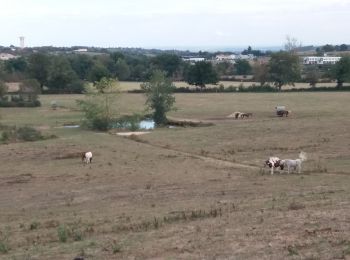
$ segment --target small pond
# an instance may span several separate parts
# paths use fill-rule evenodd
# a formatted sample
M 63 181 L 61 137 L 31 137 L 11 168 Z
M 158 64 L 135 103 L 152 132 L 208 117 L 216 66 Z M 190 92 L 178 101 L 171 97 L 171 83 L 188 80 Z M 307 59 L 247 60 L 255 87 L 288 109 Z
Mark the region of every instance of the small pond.
M 139 122 L 139 128 L 142 129 L 146 129 L 146 130 L 150 129 L 154 129 L 155 127 L 155 122 L 153 120 L 149 119 L 147 120 L 143 120 Z
M 147 130 L 154 129 L 155 127 L 155 122 L 151 119 L 146 119 L 138 121 L 137 120 L 133 120 L 123 119 L 125 120 L 120 120 L 120 121 L 114 124 L 113 124 L 112 128 L 123 129 L 128 129 L 133 131 L 138 130 Z

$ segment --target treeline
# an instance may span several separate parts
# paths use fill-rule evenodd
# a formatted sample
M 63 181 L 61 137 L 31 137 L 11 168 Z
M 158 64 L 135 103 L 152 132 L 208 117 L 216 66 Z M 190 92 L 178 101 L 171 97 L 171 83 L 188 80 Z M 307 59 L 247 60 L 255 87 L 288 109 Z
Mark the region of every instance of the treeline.
M 263 85 L 267 82 L 272 82 L 279 91 L 285 85 L 291 85 L 295 82 L 309 82 L 313 87 L 319 82 L 326 80 L 336 80 L 340 88 L 344 82 L 349 82 L 349 72 L 350 68 L 349 57 L 345 57 L 335 65 L 310 66 L 310 65 L 302 66 L 300 59 L 295 53 L 282 51 L 269 54 L 269 62 L 263 62 L 241 59 L 234 62 L 219 62 L 212 60 L 216 53 L 196 52 L 197 57 L 204 57 L 210 61 L 192 62 L 183 61 L 180 55 L 168 52 L 161 52 L 156 55 L 140 54 L 134 51 L 124 52 L 84 53 L 72 52 L 72 49 L 63 49 L 58 52 L 51 52 L 53 47 L 40 47 L 41 51 L 30 49 L 23 51 L 19 57 L 0 62 L 0 81 L 11 82 L 20 82 L 26 79 L 34 79 L 39 82 L 41 93 L 82 93 L 86 82 L 97 82 L 104 78 L 116 78 L 122 81 L 128 81 L 147 82 L 155 70 L 164 71 L 166 76 L 175 81 L 185 81 L 190 85 L 195 85 L 202 89 L 208 84 L 216 84 L 221 79 L 230 79 L 237 75 L 253 75 L 255 81 Z M 243 53 L 258 55 L 262 53 L 249 47 Z
M 151 57 L 139 54 L 125 54 L 118 52 L 92 55 L 71 53 L 67 54 L 48 54 L 44 52 L 39 52 L 0 62 L 0 80 L 11 82 L 17 82 L 27 78 L 34 78 L 39 82 L 43 91 L 59 93 L 80 93 L 83 89 L 83 83 L 87 81 L 90 82 L 95 82 L 104 77 L 109 78 L 118 78 L 119 80 L 138 81 L 146 81 L 153 70 L 158 69 L 165 71 L 169 77 L 176 79 L 183 79 L 183 72 L 186 66 L 178 55 L 172 54 L 162 54 Z

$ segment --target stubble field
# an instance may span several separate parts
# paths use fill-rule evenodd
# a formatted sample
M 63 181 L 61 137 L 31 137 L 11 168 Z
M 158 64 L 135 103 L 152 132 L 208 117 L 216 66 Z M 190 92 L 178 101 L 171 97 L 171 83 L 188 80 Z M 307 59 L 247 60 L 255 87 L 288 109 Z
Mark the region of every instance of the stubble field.
M 79 255 L 84 259 L 343 259 L 350 256 L 350 93 L 338 93 L 211 94 L 176 94 L 176 110 L 170 113 L 169 117 L 201 120 L 215 124 L 209 127 L 161 128 L 143 136 L 121 137 L 116 135 L 61 127 L 67 123 L 79 123 L 81 115 L 74 104 L 79 95 L 41 96 L 43 106 L 39 108 L 0 108 L 1 124 L 31 125 L 48 134 L 55 134 L 58 138 L 35 142 L 0 144 L 0 259 L 73 259 Z M 308 154 L 308 160 L 304 162 L 302 174 L 277 173 L 272 176 L 262 167 L 264 160 L 273 155 L 283 158 L 296 158 L 301 150 Z M 144 97 L 137 94 L 122 94 L 117 102 L 121 115 L 143 111 Z M 91 150 L 94 156 L 92 165 L 83 166 L 76 153 Z M 289 118 L 277 118 L 274 113 L 275 105 L 284 105 L 293 112 Z M 226 118 L 235 111 L 252 112 L 253 118 L 241 120 Z M 61 107 L 55 111 L 50 109 L 51 100 L 56 100 Z

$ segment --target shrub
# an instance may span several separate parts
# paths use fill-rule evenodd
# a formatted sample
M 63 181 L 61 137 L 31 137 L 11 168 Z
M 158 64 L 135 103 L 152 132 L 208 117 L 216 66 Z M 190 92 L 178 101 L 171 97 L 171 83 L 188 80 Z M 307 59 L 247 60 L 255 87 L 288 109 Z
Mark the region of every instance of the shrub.
M 35 221 L 34 221 L 30 224 L 29 228 L 30 230 L 34 230 L 38 228 L 40 224 L 39 222 Z
M 22 127 L 17 130 L 17 139 L 25 141 L 33 141 L 42 140 L 43 138 L 43 137 L 39 131 L 31 127 L 30 127 L 24 126 L 26 127 Z
M 64 243 L 67 242 L 68 236 L 68 232 L 67 228 L 63 225 L 60 225 L 57 230 L 59 241 Z

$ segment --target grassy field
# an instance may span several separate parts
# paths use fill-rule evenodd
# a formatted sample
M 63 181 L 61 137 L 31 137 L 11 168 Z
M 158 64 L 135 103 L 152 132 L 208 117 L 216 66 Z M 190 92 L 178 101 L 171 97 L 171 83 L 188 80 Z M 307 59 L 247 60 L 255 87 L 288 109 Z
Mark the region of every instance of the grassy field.
M 230 87 L 228 86 L 238 87 L 242 85 L 244 87 L 248 87 L 254 84 L 258 86 L 261 84 L 257 82 L 249 82 L 229 81 L 221 81 L 216 85 L 208 84 L 207 86 L 208 88 L 220 85 L 222 84 L 225 88 Z M 120 87 L 121 91 L 128 91 L 138 89 L 140 89 L 140 84 L 143 82 L 138 82 L 120 81 Z M 284 86 L 283 89 L 300 88 L 308 88 L 311 86 L 307 83 L 295 83 L 295 86 Z M 335 87 L 337 83 L 319 83 L 315 86 L 318 87 Z M 178 82 L 174 82 L 175 86 L 178 87 L 190 87 L 187 82 L 180 81 Z M 346 84 L 343 86 L 347 86 L 350 84 Z
M 89 259 L 349 259 L 350 253 L 350 92 L 336 93 L 282 93 L 176 94 L 176 110 L 168 115 L 173 118 L 193 119 L 214 123 L 209 127 L 161 128 L 143 136 L 121 137 L 113 134 L 63 128 L 63 124 L 80 123 L 81 114 L 77 109 L 75 100 L 83 97 L 79 95 L 50 95 L 40 96 L 43 106 L 39 108 L 0 108 L 1 123 L 11 125 L 30 125 L 48 134 L 56 134 L 58 138 L 35 142 L 0 144 L 0 259 L 74 259 L 77 255 Z M 304 162 L 302 174 L 278 173 L 272 176 L 262 166 L 264 160 L 273 155 L 283 158 L 296 158 L 301 150 L 308 154 L 308 160 Z M 144 111 L 144 96 L 137 94 L 121 94 L 117 102 L 121 115 Z M 276 118 L 274 111 L 275 105 L 285 105 L 292 112 L 289 118 Z M 92 165 L 84 166 L 76 153 L 91 150 L 94 156 Z M 253 118 L 241 120 L 226 118 L 235 111 L 252 112 Z M 61 107 L 55 111 L 49 107 L 54 99 Z

